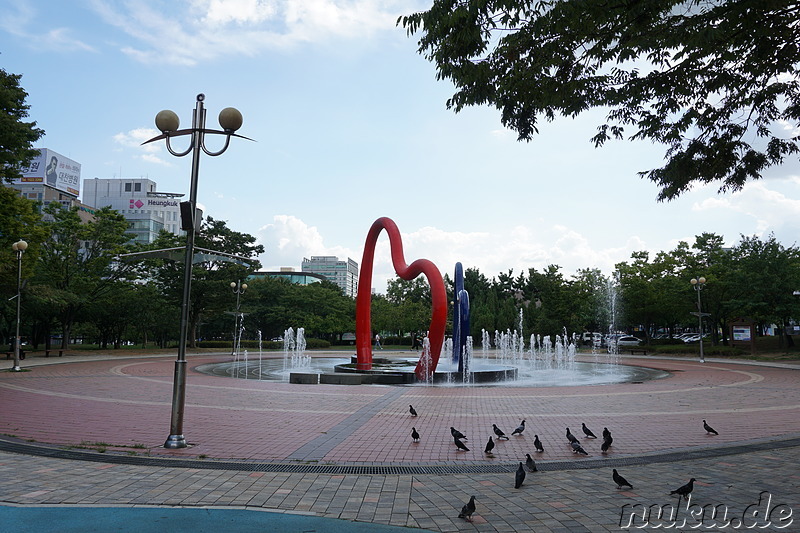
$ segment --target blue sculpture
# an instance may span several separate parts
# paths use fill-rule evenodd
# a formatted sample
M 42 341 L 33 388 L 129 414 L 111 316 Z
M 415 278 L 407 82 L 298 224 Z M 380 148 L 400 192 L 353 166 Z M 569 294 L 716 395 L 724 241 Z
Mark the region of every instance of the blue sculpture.
M 470 313 L 469 296 L 467 292 L 464 288 L 464 281 L 463 268 L 461 263 L 457 262 L 455 266 L 454 279 L 453 325 L 453 345 L 452 362 L 458 365 L 459 374 L 469 370 L 464 368 L 464 360 L 463 355 L 470 329 Z

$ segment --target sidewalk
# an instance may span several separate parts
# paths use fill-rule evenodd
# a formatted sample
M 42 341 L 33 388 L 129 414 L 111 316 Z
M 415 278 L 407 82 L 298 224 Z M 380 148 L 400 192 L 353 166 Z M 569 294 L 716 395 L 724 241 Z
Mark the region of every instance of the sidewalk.
M 0 372 L 0 401 L 5 407 L 0 426 L 0 500 L 0 520 L 16 520 L 17 532 L 33 519 L 39 532 L 63 523 L 57 513 L 79 511 L 79 525 L 100 524 L 103 516 L 116 516 L 115 522 L 153 523 L 175 517 L 171 510 L 145 511 L 140 506 L 190 507 L 211 521 L 217 510 L 237 511 L 236 524 L 252 520 L 269 530 L 292 531 L 283 519 L 299 513 L 335 521 L 301 525 L 302 530 L 350 531 L 364 523 L 447 531 L 533 531 L 539 532 L 618 531 L 622 506 L 676 504 L 669 491 L 697 477 L 693 503 L 722 505 L 739 516 L 766 491 L 772 495 L 772 508 L 781 503 L 800 513 L 797 465 L 800 453 L 800 372 L 767 366 L 650 358 L 624 358 L 629 364 L 645 364 L 671 371 L 671 377 L 646 383 L 587 387 L 529 388 L 474 387 L 470 388 L 297 385 L 215 377 L 189 372 L 185 430 L 190 447 L 179 451 L 160 448 L 168 433 L 173 359 L 148 357 L 31 365 L 29 373 Z M 528 422 L 524 436 L 497 443 L 493 458 L 482 453 L 494 422 L 509 434 L 522 417 Z M 598 442 L 582 438 L 582 421 L 598 433 L 607 426 L 616 438 L 609 454 L 600 454 Z M 529 474 L 521 490 L 513 489 L 514 471 L 527 452 L 535 457 L 541 471 Z M 563 437 L 566 426 L 581 439 L 590 457 L 574 456 Z M 452 425 L 468 435 L 469 452 L 457 452 L 448 433 Z M 456 516 L 471 494 L 479 505 L 472 524 Z M 617 490 L 610 477 L 615 467 L 634 485 L 634 490 Z M 228 355 L 191 355 L 190 368 L 209 361 L 229 360 Z M 128 509 L 132 517 L 121 511 L 99 511 L 99 518 L 90 517 L 84 506 Z M 7 452 L 9 445 L 46 451 L 45 456 Z M 532 444 L 534 432 L 545 442 L 545 454 L 535 454 Z M 707 419 L 721 435 L 705 435 L 701 419 Z M 420 444 L 412 443 L 409 433 L 412 425 L 423 435 Z M 409 402 L 421 413 L 416 419 L 407 414 Z M 800 530 L 796 522 L 781 531 Z M 253 510 L 279 512 L 277 516 Z

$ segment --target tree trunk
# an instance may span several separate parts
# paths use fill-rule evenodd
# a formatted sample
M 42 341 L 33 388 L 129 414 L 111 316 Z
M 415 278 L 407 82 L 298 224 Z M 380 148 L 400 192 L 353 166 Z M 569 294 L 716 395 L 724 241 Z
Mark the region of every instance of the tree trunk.
M 62 322 L 62 333 L 61 350 L 67 351 L 69 343 L 69 339 L 71 335 L 71 323 L 67 322 Z

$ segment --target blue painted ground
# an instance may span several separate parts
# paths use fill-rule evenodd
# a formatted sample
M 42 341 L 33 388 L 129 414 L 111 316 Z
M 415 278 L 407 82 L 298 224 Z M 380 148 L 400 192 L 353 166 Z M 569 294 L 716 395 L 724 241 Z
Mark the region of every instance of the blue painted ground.
M 337 533 L 383 533 L 424 532 L 429 530 L 415 529 L 319 517 L 249 510 L 190 508 L 158 508 L 49 506 L 22 507 L 0 506 L 0 531 L 7 533 L 147 533 L 179 532 L 208 533 L 230 532 L 243 533 L 257 532 L 304 533 L 326 532 Z

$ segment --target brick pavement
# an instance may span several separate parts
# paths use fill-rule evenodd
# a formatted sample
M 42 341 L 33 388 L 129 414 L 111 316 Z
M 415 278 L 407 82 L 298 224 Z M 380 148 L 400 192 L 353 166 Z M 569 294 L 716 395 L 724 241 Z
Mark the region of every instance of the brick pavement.
M 446 475 L 339 475 L 324 473 L 248 472 L 82 462 L 0 453 L 0 501 L 17 504 L 126 505 L 177 505 L 254 507 L 445 531 L 617 531 L 621 505 L 670 503 L 665 493 L 694 476 L 700 481 L 696 494 L 701 506 L 711 502 L 742 511 L 766 491 L 798 513 L 798 447 L 768 449 L 770 443 L 800 436 L 800 372 L 780 368 L 709 361 L 704 365 L 688 360 L 632 358 L 626 362 L 670 370 L 671 378 L 639 384 L 549 388 L 467 388 L 299 385 L 239 380 L 189 373 L 185 430 L 191 448 L 169 451 L 159 448 L 168 434 L 173 359 L 167 357 L 49 364 L 21 373 L 0 373 L 0 401 L 4 407 L 0 433 L 19 439 L 64 446 L 102 447 L 136 456 L 223 459 L 282 463 L 362 465 L 453 465 L 465 467 L 465 473 Z M 607 425 L 616 437 L 608 459 L 631 462 L 631 466 L 616 466 L 635 485 L 633 491 L 616 491 L 597 442 L 582 440 L 591 456 L 585 459 L 572 455 L 562 434 L 568 425 L 577 436 L 584 421 L 598 434 Z M 466 467 L 478 465 L 512 465 L 531 452 L 534 432 L 543 440 L 547 451 L 536 458 L 542 466 L 518 492 L 513 489 L 513 473 L 471 473 Z M 750 442 L 762 443 L 751 453 L 640 465 L 633 459 L 674 452 L 706 450 Z M 525 435 L 498 444 L 492 459 L 481 452 L 494 422 L 510 433 L 522 417 L 528 421 Z M 476 494 L 479 509 L 472 525 L 456 518 L 457 511 L 470 494 Z M 456 452 L 448 433 L 451 424 L 470 436 L 471 452 Z M 545 468 L 566 461 L 591 461 L 592 468 Z M 191 356 L 190 367 L 229 356 Z M 708 437 L 701 427 L 705 417 L 721 434 Z M 411 444 L 410 429 L 413 424 L 423 434 L 420 444 Z M 421 415 L 412 419 L 406 411 L 411 402 Z M 798 522 L 783 531 L 800 531 Z

